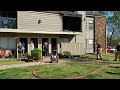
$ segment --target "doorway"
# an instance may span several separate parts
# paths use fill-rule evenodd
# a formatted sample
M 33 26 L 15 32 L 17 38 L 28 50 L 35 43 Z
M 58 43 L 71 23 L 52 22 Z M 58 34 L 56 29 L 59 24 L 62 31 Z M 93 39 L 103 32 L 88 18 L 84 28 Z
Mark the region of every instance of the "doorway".
M 53 50 L 57 50 L 57 38 L 51 38 L 51 48 L 52 52 Z
M 38 38 L 31 38 L 31 42 L 32 40 L 34 44 L 34 48 L 38 48 Z
M 42 38 L 42 50 L 44 51 L 45 48 L 45 56 L 48 56 L 49 54 L 49 42 L 48 38 Z
M 28 43 L 27 38 L 20 38 L 20 42 L 22 43 L 23 41 L 25 45 L 24 44 L 25 50 L 24 54 L 25 53 L 29 52 L 28 51 Z

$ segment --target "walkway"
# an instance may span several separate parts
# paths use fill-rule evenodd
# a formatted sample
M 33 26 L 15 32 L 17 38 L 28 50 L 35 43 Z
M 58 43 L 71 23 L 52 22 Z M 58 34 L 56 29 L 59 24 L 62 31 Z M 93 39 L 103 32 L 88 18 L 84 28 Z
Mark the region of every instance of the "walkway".
M 32 66 L 37 65 L 41 62 L 27 62 L 22 64 L 18 64 L 6 65 L 2 65 L 0 66 L 0 70 L 2 70 L 12 68 L 16 68 L 21 67 Z M 47 62 L 50 62 L 50 59 L 49 58 L 45 58 L 44 62 L 40 64 L 52 64 Z

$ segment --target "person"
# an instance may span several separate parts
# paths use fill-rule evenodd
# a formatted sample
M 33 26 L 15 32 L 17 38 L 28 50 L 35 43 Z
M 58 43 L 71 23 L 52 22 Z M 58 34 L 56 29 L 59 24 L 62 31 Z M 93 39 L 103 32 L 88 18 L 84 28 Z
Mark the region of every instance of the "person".
M 21 42 L 22 46 L 22 47 L 21 50 L 22 48 L 22 53 L 25 53 L 25 44 L 22 40 L 22 44 Z
M 44 47 L 45 55 L 46 57 L 48 54 L 48 45 L 47 41 L 45 41 L 43 47 Z
M 31 50 L 34 50 L 34 44 L 32 39 L 31 44 Z
M 100 44 L 98 42 L 97 44 L 97 60 L 100 60 L 98 59 L 102 60 L 102 48 Z
M 117 46 L 116 46 L 115 59 L 114 61 L 117 61 L 118 56 L 119 58 L 119 62 L 120 60 L 120 43 L 119 41 Z
M 42 49 L 42 59 L 46 58 L 45 57 L 45 49 L 43 44 Z
M 21 53 L 22 53 L 22 46 L 21 42 L 19 42 L 18 47 L 18 52 Z

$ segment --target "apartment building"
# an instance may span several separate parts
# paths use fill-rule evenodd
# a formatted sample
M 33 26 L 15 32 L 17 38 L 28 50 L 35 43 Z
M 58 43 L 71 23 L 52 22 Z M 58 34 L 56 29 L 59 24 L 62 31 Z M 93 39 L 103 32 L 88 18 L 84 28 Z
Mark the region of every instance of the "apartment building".
M 86 53 L 94 53 L 96 44 L 95 46 L 96 41 L 100 41 L 98 42 L 102 43 L 102 47 L 105 47 L 106 44 L 105 39 L 101 38 L 102 37 L 106 37 L 106 19 L 104 16 L 96 15 L 89 13 L 85 11 L 0 11 L 0 51 L 7 51 L 12 50 L 15 54 L 16 57 L 19 57 L 18 48 L 18 44 L 23 41 L 25 44 L 25 54 L 26 52 L 30 53 L 31 49 L 31 40 L 32 40 L 35 46 L 35 48 L 42 48 L 42 44 L 43 46 L 44 42 L 48 42 L 48 54 L 51 54 L 53 50 L 57 50 L 58 53 L 61 53 L 65 51 L 69 51 L 73 54 L 71 55 L 82 55 Z M 100 24 L 99 25 L 100 22 L 104 22 Z M 100 32 L 101 30 L 101 34 Z

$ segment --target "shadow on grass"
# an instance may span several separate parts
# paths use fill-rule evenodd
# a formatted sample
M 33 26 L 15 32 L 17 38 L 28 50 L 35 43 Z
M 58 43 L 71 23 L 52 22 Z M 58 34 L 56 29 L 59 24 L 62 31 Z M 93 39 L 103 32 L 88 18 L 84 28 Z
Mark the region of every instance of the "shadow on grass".
M 120 62 L 113 61 L 107 60 L 101 60 L 104 61 L 99 63 L 103 63 L 112 64 L 120 64 Z
M 120 73 L 108 72 L 105 73 L 116 75 L 120 75 Z
M 109 66 L 112 68 L 120 68 L 120 66 Z
M 81 62 L 94 61 L 97 59 L 95 58 L 93 58 L 86 56 L 82 57 L 74 57 L 69 60 L 74 62 L 75 61 Z

